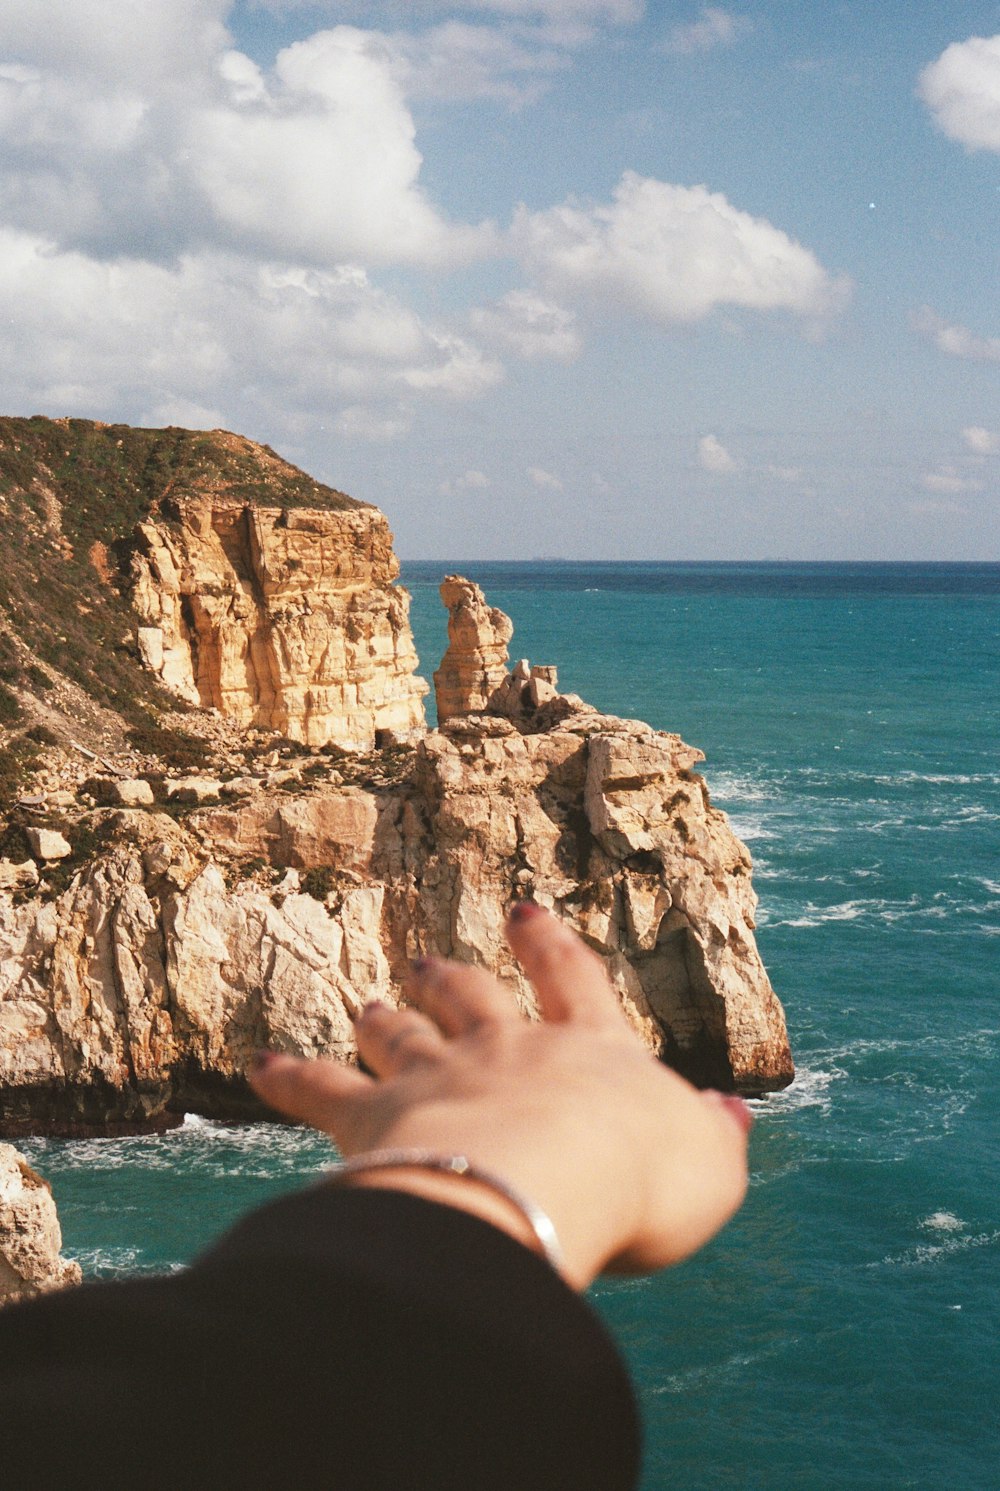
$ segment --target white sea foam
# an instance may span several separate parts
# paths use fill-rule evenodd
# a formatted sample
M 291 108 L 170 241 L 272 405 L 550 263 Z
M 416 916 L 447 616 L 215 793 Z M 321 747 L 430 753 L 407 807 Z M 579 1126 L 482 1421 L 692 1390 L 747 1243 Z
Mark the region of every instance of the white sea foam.
M 772 1349 L 746 1354 L 735 1354 L 719 1362 L 689 1368 L 681 1372 L 670 1374 L 661 1382 L 647 1389 L 647 1396 L 675 1395 L 742 1375 L 747 1368 L 775 1353 L 780 1348 L 776 1345 Z M 786 1346 L 792 1343 L 787 1341 L 781 1344 Z
M 962 1220 L 949 1211 L 937 1211 L 922 1219 L 918 1224 L 922 1228 L 928 1230 L 947 1233 L 965 1230 L 966 1225 Z
M 718 773 L 709 772 L 709 785 L 714 802 L 718 800 L 721 804 L 730 799 L 737 799 L 740 803 L 774 801 L 784 796 L 779 788 L 762 777 L 723 771 Z
M 778 835 L 768 827 L 766 818 L 762 814 L 726 813 L 730 827 L 737 838 L 749 843 L 775 839 Z
M 899 1254 L 888 1255 L 877 1261 L 866 1265 L 869 1269 L 886 1266 L 907 1268 L 924 1267 L 940 1263 L 955 1255 L 974 1249 L 1000 1244 L 1000 1230 L 976 1234 L 956 1233 L 946 1237 L 943 1242 L 920 1244 Z
M 139 1250 L 132 1246 L 114 1247 L 67 1250 L 67 1255 L 80 1264 L 84 1278 L 126 1278 L 150 1274 L 161 1275 L 165 1272 L 169 1273 L 180 1272 L 182 1264 L 166 1265 L 141 1260 Z
M 842 1068 L 832 1067 L 828 1070 L 814 1069 L 800 1066 L 792 1083 L 783 1090 L 755 1099 L 749 1099 L 755 1117 L 766 1117 L 770 1114 L 783 1113 L 809 1107 L 820 1107 L 827 1112 L 833 1104 L 829 1090 L 833 1083 L 845 1077 L 847 1073 Z
M 334 1151 L 316 1132 L 274 1123 L 228 1124 L 188 1113 L 180 1125 L 162 1134 L 76 1140 L 35 1140 L 24 1144 L 30 1158 L 44 1173 L 52 1175 L 67 1171 L 111 1171 L 129 1169 L 151 1172 L 179 1171 L 220 1178 L 231 1176 L 266 1179 L 282 1174 L 291 1175 L 317 1173 L 330 1163 Z
M 865 920 L 882 925 L 891 925 L 903 921 L 915 920 L 922 923 L 947 919 L 959 911 L 974 910 L 948 897 L 948 892 L 936 892 L 928 902 L 915 894 L 902 901 L 877 897 L 851 899 L 822 906 L 810 900 L 791 914 L 782 914 L 774 910 L 761 912 L 759 919 L 761 924 L 802 929 L 815 928 L 831 922 L 849 922 Z

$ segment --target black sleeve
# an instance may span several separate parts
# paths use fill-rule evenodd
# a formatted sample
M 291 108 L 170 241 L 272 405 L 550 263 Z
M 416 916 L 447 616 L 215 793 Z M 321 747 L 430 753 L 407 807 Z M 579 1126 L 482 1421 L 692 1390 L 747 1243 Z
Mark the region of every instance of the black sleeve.
M 90 1285 L 0 1311 L 0 1485 L 13 1491 L 96 1485 L 145 1491 L 260 1487 L 289 1491 L 628 1491 L 638 1479 L 638 1427 L 630 1384 L 617 1352 L 592 1311 L 540 1258 L 479 1218 L 405 1194 L 381 1189 L 318 1187 L 254 1212 L 186 1271 L 173 1277 Z

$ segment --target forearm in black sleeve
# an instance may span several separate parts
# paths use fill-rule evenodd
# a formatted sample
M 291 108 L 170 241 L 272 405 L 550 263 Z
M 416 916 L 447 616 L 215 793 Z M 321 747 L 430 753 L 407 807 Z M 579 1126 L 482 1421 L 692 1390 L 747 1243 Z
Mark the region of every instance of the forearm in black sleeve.
M 86 1484 L 98 1476 L 103 1488 L 256 1487 L 361 1491 L 628 1491 L 638 1478 L 638 1432 L 631 1388 L 615 1348 L 589 1308 L 540 1258 L 480 1219 L 400 1192 L 317 1187 L 253 1213 L 184 1273 L 164 1279 L 93 1285 L 0 1312 L 0 1486 L 15 1491 Z

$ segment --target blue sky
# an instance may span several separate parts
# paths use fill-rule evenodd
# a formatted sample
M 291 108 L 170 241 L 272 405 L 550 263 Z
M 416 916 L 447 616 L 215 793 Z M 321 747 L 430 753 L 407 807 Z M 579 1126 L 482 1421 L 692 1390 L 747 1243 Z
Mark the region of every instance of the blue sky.
M 0 400 L 3 411 L 238 429 L 389 514 L 403 557 L 1000 558 L 1000 327 L 996 220 L 1000 207 L 1000 4 L 883 3 L 707 5 L 635 0 L 482 0 L 470 5 L 269 0 L 61 0 L 57 28 L 46 0 L 6 0 L 0 19 Z

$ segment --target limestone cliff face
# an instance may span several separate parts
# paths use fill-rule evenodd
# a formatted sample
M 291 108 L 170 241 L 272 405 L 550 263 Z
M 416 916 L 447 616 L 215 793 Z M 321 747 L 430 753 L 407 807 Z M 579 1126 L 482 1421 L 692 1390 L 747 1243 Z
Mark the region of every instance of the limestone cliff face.
M 438 721 L 441 725 L 453 716 L 487 709 L 494 693 L 507 676 L 508 646 L 513 634 L 513 624 L 503 611 L 489 606 L 479 586 L 460 576 L 446 576 L 441 586 L 442 600 L 449 612 L 448 627 L 449 646 L 434 677 Z
M 260 1046 L 348 1061 L 356 1059 L 350 1013 L 369 998 L 397 1001 L 410 959 L 428 953 L 481 964 L 511 986 L 529 1015 L 533 997 L 502 937 L 505 913 L 514 900 L 529 896 L 556 910 L 602 957 L 625 1012 L 647 1046 L 697 1083 L 753 1094 L 781 1087 L 794 1075 L 783 1016 L 756 949 L 750 859 L 694 769 L 702 753 L 640 722 L 605 716 L 556 688 L 555 670 L 521 663 L 491 683 L 486 711 L 478 685 L 451 693 L 454 710 L 438 730 L 363 758 L 315 758 L 297 784 L 291 772 L 224 783 L 157 781 L 157 794 L 199 805 L 179 822 L 164 812 L 129 805 L 94 809 L 91 824 L 103 848 L 56 897 L 44 902 L 18 871 L 0 882 L 0 1132 L 77 1131 L 162 1124 L 185 1108 L 226 1117 L 254 1111 L 241 1072 Z M 463 646 L 481 660 L 511 629 L 505 616 L 468 601 L 471 588 L 452 577 L 441 590 L 450 610 L 472 611 Z M 151 801 L 148 783 L 87 781 L 91 799 L 120 804 Z M 157 595 L 208 595 L 166 585 L 168 542 L 156 531 Z M 256 573 L 276 587 L 289 565 L 283 558 L 260 562 Z M 204 545 L 222 544 L 215 512 L 197 516 Z M 191 563 L 196 541 L 169 549 Z
M 401 780 L 379 789 L 324 784 L 302 795 L 260 793 L 240 804 L 194 811 L 181 826 L 164 816 L 125 809 L 111 816 L 118 842 L 52 903 L 0 900 L 0 1122 L 8 1132 L 152 1124 L 186 1108 L 222 1115 L 247 1111 L 239 1074 L 258 1046 L 350 1060 L 355 1053 L 349 1012 L 370 996 L 395 1002 L 410 958 L 428 952 L 483 964 L 512 986 L 529 1012 L 532 997 L 501 935 L 503 917 L 512 900 L 529 894 L 557 910 L 602 956 L 625 1009 L 648 1046 L 697 1082 L 754 1094 L 784 1085 L 793 1076 L 784 1020 L 754 945 L 750 860 L 692 768 L 699 755 L 673 736 L 597 714 L 563 695 L 519 719 L 467 715 L 408 750 Z M 271 875 L 238 878 L 260 864 L 285 872 L 278 885 Z
M 140 523 L 132 566 L 132 601 L 141 621 L 137 640 L 145 663 L 175 692 L 192 703 L 213 708 L 243 724 L 272 730 L 314 746 L 332 741 L 351 748 L 371 749 L 380 730 L 404 736 L 423 727 L 424 681 L 416 676 L 417 659 L 409 626 L 407 593 L 393 584 L 399 571 L 387 522 L 378 510 L 358 504 L 347 510 L 265 508 L 197 498 L 165 504 L 163 520 Z
M 36 1173 L 20 1153 L 8 1144 L 0 1144 L 0 1305 L 30 1299 L 43 1292 L 81 1282 L 80 1264 L 61 1258 L 62 1236 L 49 1184 Z

